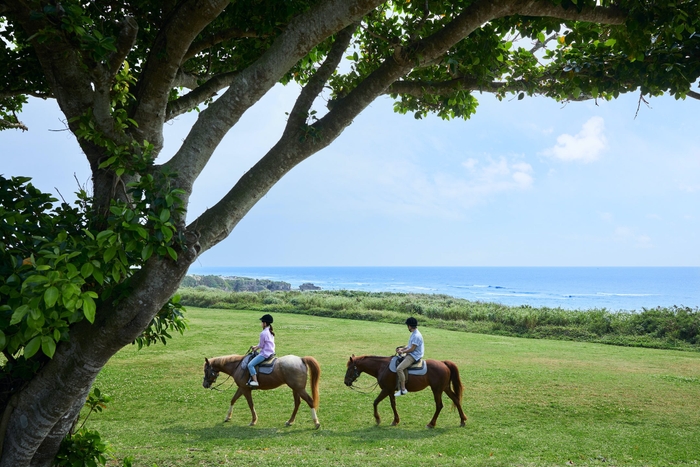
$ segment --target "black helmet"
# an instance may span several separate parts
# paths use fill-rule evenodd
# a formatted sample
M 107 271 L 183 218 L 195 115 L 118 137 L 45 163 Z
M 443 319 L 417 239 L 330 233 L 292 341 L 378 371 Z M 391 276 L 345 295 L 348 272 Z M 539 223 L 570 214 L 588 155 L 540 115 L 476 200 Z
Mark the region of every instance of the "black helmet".
M 417 319 L 413 317 L 409 317 L 406 321 L 405 324 L 412 327 L 417 327 L 418 325 Z
M 260 319 L 260 321 L 270 324 L 274 323 L 273 322 L 273 317 L 269 314 L 264 314 Z

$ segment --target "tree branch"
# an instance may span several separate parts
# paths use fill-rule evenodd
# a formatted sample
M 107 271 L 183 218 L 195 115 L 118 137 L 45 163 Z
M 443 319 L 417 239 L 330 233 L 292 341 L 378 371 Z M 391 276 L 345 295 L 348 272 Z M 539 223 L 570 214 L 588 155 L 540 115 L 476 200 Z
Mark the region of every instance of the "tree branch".
M 248 171 L 222 200 L 199 217 L 188 229 L 197 229 L 201 234 L 200 243 L 204 252 L 227 236 L 242 218 L 262 196 L 293 167 L 303 160 L 331 143 L 352 121 L 363 110 L 380 95 L 386 92 L 390 85 L 421 63 L 431 62 L 472 32 L 488 21 L 501 17 L 521 13 L 513 5 L 523 6 L 526 2 L 501 0 L 494 2 L 483 0 L 474 3 L 468 7 L 449 24 L 441 30 L 415 44 L 399 49 L 345 97 L 336 102 L 326 115 L 309 127 L 314 131 L 305 138 L 294 137 L 294 132 L 286 132 L 280 140 L 257 164 Z M 535 2 L 547 8 L 551 5 L 547 2 Z M 307 105 L 298 103 L 301 110 Z
M 696 92 L 691 90 L 692 91 L 688 91 L 687 96 L 692 98 L 700 100 L 700 93 Z
M 200 113 L 198 119 L 180 149 L 165 166 L 179 174 L 177 185 L 189 193 L 192 185 L 203 169 L 216 148 L 229 129 L 238 121 L 242 114 L 262 97 L 270 89 L 302 58 L 322 41 L 354 22 L 358 21 L 366 14 L 381 4 L 383 0 L 325 0 L 292 20 L 272 45 L 258 60 L 234 77 L 227 91 L 206 109 Z
M 23 131 L 28 131 L 28 129 L 23 123 L 19 121 L 15 122 L 9 121 L 5 119 L 0 119 L 0 130 L 11 129 L 19 129 Z
M 147 140 L 154 144 L 157 153 L 163 145 L 161 130 L 164 120 L 168 98 L 182 59 L 193 41 L 202 30 L 221 13 L 231 0 L 186 0 L 175 7 L 153 43 L 140 80 L 135 91 L 137 106 L 133 109 L 132 116 L 139 124 L 139 128 L 135 131 L 137 140 Z
M 185 54 L 182 61 L 183 63 L 193 57 L 198 53 L 230 39 L 243 38 L 260 37 L 257 33 L 239 30 L 237 29 L 229 29 L 210 36 L 199 41 L 193 43 Z
M 223 89 L 230 85 L 233 79 L 240 72 L 229 72 L 216 75 L 203 84 L 197 87 L 193 90 L 175 100 L 169 102 L 166 111 L 165 121 L 169 121 L 176 117 L 193 109 L 208 99 L 212 98 L 217 95 L 218 91 Z
M 173 83 L 173 87 L 183 87 L 191 90 L 195 89 L 200 86 L 198 81 L 203 78 L 195 74 L 185 72 L 181 67 L 177 73 L 175 79 Z M 211 77 L 206 78 L 210 79 Z
M 112 53 L 108 59 L 108 66 L 109 80 L 111 81 L 117 74 L 128 54 L 134 46 L 136 42 L 139 28 L 138 29 L 138 24 L 134 17 L 130 16 L 122 19 L 120 31 L 116 44 L 117 51 Z
M 344 53 L 347 49 L 358 24 L 354 23 L 338 33 L 335 41 L 323 63 L 314 74 L 299 95 L 291 112 L 284 133 L 288 134 L 292 132 L 297 132 L 301 128 L 306 125 L 309 111 L 313 103 L 323 90 L 323 88 L 336 69 L 343 57 Z
M 339 32 L 326 58 L 300 93 L 291 112 L 283 134 L 277 143 L 256 166 L 249 170 L 219 203 L 201 216 L 189 227 L 202 232 L 199 241 L 203 252 L 225 238 L 257 202 L 285 174 L 316 151 L 314 143 L 309 144 L 306 137 L 313 141 L 314 136 L 304 134 L 309 128 L 307 121 L 309 110 L 340 63 L 358 25 L 354 23 Z M 224 211 L 228 215 L 220 215 Z

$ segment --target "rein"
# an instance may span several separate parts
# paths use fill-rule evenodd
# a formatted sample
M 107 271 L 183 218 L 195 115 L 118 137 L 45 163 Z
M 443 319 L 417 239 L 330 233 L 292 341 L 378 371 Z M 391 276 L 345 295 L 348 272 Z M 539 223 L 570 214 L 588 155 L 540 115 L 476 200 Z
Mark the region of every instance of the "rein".
M 215 386 L 210 387 L 211 390 L 221 391 L 221 390 L 217 388 L 222 385 L 230 378 L 231 378 L 231 375 L 227 375 L 227 378 L 217 385 Z M 234 382 L 235 381 L 232 381 L 231 386 L 232 387 Z
M 219 387 L 225 383 L 231 376 L 232 375 L 228 374 L 226 379 L 225 379 L 220 383 L 215 386 L 212 386 L 208 389 L 212 390 L 221 391 Z M 245 356 L 246 356 L 253 353 L 253 346 L 251 346 L 246 352 L 241 359 L 240 365 L 242 365 L 244 360 L 245 360 Z M 232 381 L 230 387 L 233 387 L 235 381 Z M 221 371 L 216 371 L 216 372 L 217 377 L 220 372 Z M 214 371 L 213 367 L 212 369 L 211 367 L 212 371 Z
M 374 385 L 364 388 L 359 388 L 354 386 L 355 381 L 360 377 L 361 373 L 358 369 L 356 365 L 353 365 L 354 371 L 355 372 L 354 379 L 352 383 L 349 387 L 359 393 L 367 395 L 371 393 L 379 384 L 378 378 Z

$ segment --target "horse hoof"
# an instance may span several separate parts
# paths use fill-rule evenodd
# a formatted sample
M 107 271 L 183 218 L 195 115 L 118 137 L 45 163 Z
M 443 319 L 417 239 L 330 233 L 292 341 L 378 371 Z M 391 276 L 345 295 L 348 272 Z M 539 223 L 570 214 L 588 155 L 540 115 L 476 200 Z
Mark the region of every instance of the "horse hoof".
M 319 429 L 321 425 L 320 422 L 316 422 L 318 423 L 315 423 L 315 429 Z
M 464 421 L 462 421 L 460 425 L 460 427 L 465 427 L 466 425 Z
M 256 424 L 256 422 L 252 422 L 248 425 L 251 426 L 255 426 Z
M 285 421 L 285 426 L 288 427 L 292 426 L 294 424 L 291 422 L 287 421 L 286 423 Z
M 436 427 L 433 425 L 428 424 L 427 426 L 426 424 L 426 428 L 430 429 L 434 429 Z
M 225 423 L 230 421 L 230 419 L 226 418 L 223 422 Z
M 391 426 L 397 426 L 398 424 L 398 422 L 393 422 L 392 421 Z

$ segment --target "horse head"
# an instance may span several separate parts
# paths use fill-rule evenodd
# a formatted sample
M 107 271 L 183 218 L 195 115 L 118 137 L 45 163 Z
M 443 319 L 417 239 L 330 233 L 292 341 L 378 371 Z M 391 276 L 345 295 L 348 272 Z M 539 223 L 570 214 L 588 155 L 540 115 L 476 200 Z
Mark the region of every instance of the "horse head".
M 212 366 L 207 358 L 205 358 L 204 372 L 203 387 L 206 388 L 210 388 L 217 378 L 220 371 L 214 370 Z
M 347 366 L 347 370 L 345 375 L 344 382 L 346 386 L 351 387 L 354 382 L 358 379 L 361 373 L 357 367 L 354 353 L 349 359 Z

